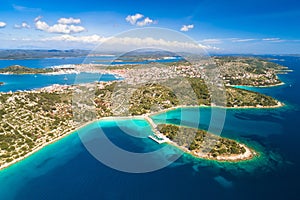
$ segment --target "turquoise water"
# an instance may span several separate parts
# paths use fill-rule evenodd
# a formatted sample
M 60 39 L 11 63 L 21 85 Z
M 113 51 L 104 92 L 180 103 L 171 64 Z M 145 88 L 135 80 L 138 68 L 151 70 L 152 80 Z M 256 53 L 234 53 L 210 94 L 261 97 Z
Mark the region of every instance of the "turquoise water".
M 299 107 L 300 103 L 300 59 L 296 57 L 278 57 L 286 60 L 280 63 L 288 66 L 295 71 L 287 75 L 282 75 L 281 79 L 289 84 L 272 88 L 263 88 L 255 89 L 285 102 L 287 106 L 276 109 L 227 109 L 225 125 L 221 136 L 235 139 L 247 144 L 260 153 L 260 157 L 250 161 L 235 163 L 219 162 L 197 159 L 185 154 L 169 166 L 154 172 L 135 174 L 121 172 L 108 167 L 97 160 L 86 150 L 77 133 L 68 136 L 58 142 L 48 146 L 30 157 L 0 172 L 0 199 L 152 199 L 280 199 L 298 199 L 299 195 L 300 161 L 300 152 L 297 147 L 300 140 L 298 125 L 300 121 Z M 149 126 L 145 121 L 139 120 L 120 121 L 122 122 L 106 121 L 92 124 L 81 129 L 80 133 L 85 133 L 80 137 L 86 137 L 92 142 L 94 136 L 99 136 L 99 125 L 110 140 L 121 148 L 133 152 L 149 152 L 163 148 L 146 137 L 151 131 Z M 207 129 L 210 121 L 211 108 L 190 108 L 186 109 L 179 109 L 152 117 L 157 122 L 179 123 L 181 119 L 185 125 Z M 200 124 L 196 124 L 197 120 L 193 115 L 200 110 Z M 171 156 L 175 153 L 171 150 L 165 152 L 165 156 Z M 130 129 L 131 135 L 125 134 Z

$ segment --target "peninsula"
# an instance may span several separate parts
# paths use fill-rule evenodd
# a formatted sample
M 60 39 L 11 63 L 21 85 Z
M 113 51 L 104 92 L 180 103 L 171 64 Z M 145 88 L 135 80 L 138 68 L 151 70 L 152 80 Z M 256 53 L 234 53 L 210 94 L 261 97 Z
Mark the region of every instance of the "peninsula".
M 190 153 L 195 156 L 207 159 L 222 161 L 233 161 L 248 160 L 252 158 L 258 154 L 253 150 L 248 147 L 233 140 L 215 135 L 206 131 L 193 128 L 184 127 L 180 127 L 175 125 L 165 124 L 159 124 L 158 128 L 162 134 L 163 134 L 173 142 L 170 142 L 181 148 L 186 152 Z
M 168 77 L 176 88 L 183 88 L 185 83 L 189 83 L 197 98 L 196 102 L 183 104 L 176 96 L 172 88 L 160 83 L 147 83 L 137 87 L 138 83 L 143 81 L 144 70 L 135 65 L 106 67 L 95 65 L 79 65 L 71 70 L 86 71 L 108 72 L 122 76 L 125 80 L 108 82 L 99 82 L 95 84 L 69 85 L 56 85 L 32 91 L 0 93 L 0 168 L 6 167 L 24 158 L 43 147 L 71 133 L 83 124 L 77 121 L 72 106 L 83 107 L 94 107 L 97 119 L 113 116 L 147 116 L 170 109 L 183 106 L 219 106 L 218 104 L 212 105 L 213 102 L 210 91 L 205 80 L 204 74 L 190 70 L 188 63 L 182 62 L 176 64 L 170 63 L 164 68 L 152 68 L 151 72 L 159 81 L 161 77 Z M 283 106 L 278 100 L 260 93 L 234 88 L 229 85 L 236 84 L 233 80 L 237 80 L 243 84 L 259 86 L 274 85 L 282 81 L 276 76 L 278 72 L 287 69 L 281 66 L 270 64 L 266 61 L 255 58 L 218 58 L 217 62 L 221 69 L 220 77 L 225 81 L 224 85 L 226 102 L 225 107 L 242 108 L 273 108 Z M 168 138 L 170 143 L 182 148 L 187 152 L 201 158 L 223 161 L 231 161 L 248 160 L 257 155 L 255 151 L 245 145 L 233 140 L 216 136 L 203 130 L 181 127 L 185 136 L 190 135 L 196 136 L 187 147 L 183 138 L 175 131 L 179 129 L 174 125 L 158 125 L 159 131 Z M 116 108 L 113 101 L 119 99 L 115 94 L 121 93 L 123 88 L 119 85 L 125 84 L 136 88 L 131 93 L 125 92 L 130 96 L 127 107 L 121 104 Z M 15 65 L 1 72 L 8 73 L 36 73 L 35 69 L 29 69 Z M 183 75 L 187 82 L 182 83 L 174 78 L 174 74 Z M 82 98 L 82 101 L 72 102 L 75 91 Z M 86 98 L 85 91 L 94 91 L 92 98 Z M 201 148 L 210 144 L 215 144 L 208 149 Z M 82 113 L 83 116 L 89 119 L 89 113 Z M 239 71 L 232 70 L 240 64 Z M 184 98 L 189 102 L 189 97 Z
M 214 60 L 219 67 L 222 75 L 222 77 L 225 81 L 227 85 L 233 85 L 254 86 L 259 87 L 274 86 L 283 84 L 283 82 L 278 78 L 277 74 L 283 73 L 287 73 L 289 71 L 287 67 L 262 59 L 253 57 L 234 57 L 226 56 L 224 57 L 215 57 Z

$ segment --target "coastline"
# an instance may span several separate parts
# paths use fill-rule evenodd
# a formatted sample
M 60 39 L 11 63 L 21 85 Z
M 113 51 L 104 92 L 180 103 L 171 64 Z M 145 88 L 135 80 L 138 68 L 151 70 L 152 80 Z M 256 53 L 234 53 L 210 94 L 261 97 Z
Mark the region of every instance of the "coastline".
M 143 115 L 132 116 L 116 117 L 113 116 L 109 117 L 105 117 L 88 122 L 71 131 L 48 142 L 44 143 L 40 146 L 37 147 L 27 154 L 1 166 L 0 167 L 0 171 L 27 158 L 45 147 L 60 140 L 61 139 L 70 135 L 77 132 L 80 129 L 88 125 L 97 121 L 108 120 L 120 120 L 137 119 L 141 119 L 145 120 L 146 117 L 149 117 L 174 110 L 182 108 L 199 108 L 204 107 L 209 108 L 209 107 L 213 108 L 232 109 L 260 109 L 277 108 L 285 106 L 285 104 L 279 101 L 278 101 L 277 105 L 271 106 L 250 106 L 230 107 L 211 105 L 210 106 L 206 105 L 194 105 L 188 106 L 184 105 L 180 105 L 159 111 L 145 114 Z M 249 155 L 245 158 L 239 159 L 239 157 L 227 158 L 224 157 L 216 158 L 205 157 L 197 155 L 185 148 L 180 146 L 174 142 L 170 140 L 171 142 L 169 143 L 198 158 L 213 160 L 218 161 L 226 161 L 237 162 L 243 160 L 248 160 L 255 156 L 252 155 L 249 159 Z M 251 152 L 255 154 L 256 156 L 256 152 L 245 146 L 246 152 Z M 238 143 L 242 146 L 243 144 Z
M 119 120 L 138 119 L 146 119 L 142 116 L 137 116 L 119 117 L 115 117 L 111 116 L 113 117 L 105 117 L 88 122 L 69 132 L 56 138 L 55 139 L 48 142 L 44 143 L 40 146 L 37 147 L 27 154 L 12 161 L 1 166 L 0 167 L 0 171 L 13 165 L 29 157 L 45 147 L 54 143 L 66 137 L 75 133 L 79 130 L 95 122 L 107 120 Z
M 168 142 L 166 142 L 170 145 L 172 145 L 186 153 L 192 156 L 193 158 L 198 159 L 202 159 L 209 160 L 217 162 L 229 162 L 234 163 L 244 161 L 248 161 L 260 155 L 259 154 L 251 148 L 242 143 L 238 142 L 239 145 L 245 148 L 245 153 L 241 154 L 237 154 L 226 156 L 226 155 L 214 157 L 201 154 L 194 151 L 190 151 L 188 148 L 181 146 L 176 143 L 172 141 Z
M 142 115 L 134 116 L 114 117 L 116 116 L 105 117 L 88 122 L 69 132 L 41 145 L 34 149 L 30 152 L 27 154 L 1 166 L 0 167 L 0 172 L 5 169 L 27 158 L 36 153 L 42 149 L 70 135 L 75 133 L 82 128 L 91 124 L 95 122 L 109 120 L 121 120 L 136 119 L 140 119 L 144 120 L 148 122 L 145 117 L 150 117 L 156 115 L 173 110 L 175 110 L 181 108 L 190 108 L 211 107 L 216 107 L 218 106 L 211 106 L 201 105 L 199 106 L 178 106 L 170 108 L 160 111 Z M 233 157 L 229 159 L 225 159 L 211 158 L 207 156 L 200 156 L 192 152 L 186 148 L 181 146 L 174 142 L 170 140 L 169 140 L 168 144 L 172 145 L 197 158 L 218 161 L 230 161 L 237 162 L 243 160 L 248 160 L 255 156 L 252 155 L 250 158 L 246 157 L 246 159 L 238 159 L 238 157 Z M 240 145 L 244 145 L 244 148 L 249 151 L 256 153 L 254 150 L 252 150 L 243 144 L 239 143 Z M 225 107 L 218 107 L 220 108 L 227 108 Z M 233 108 L 236 109 L 238 108 Z M 241 155 L 236 155 L 239 156 Z
M 0 166 L 0 171 L 13 165 L 21 161 L 34 154 L 45 147 L 58 141 L 70 135 L 75 133 L 80 129 L 88 125 L 97 121 L 99 120 L 97 119 L 82 125 L 77 128 L 76 129 L 69 132 L 56 138 L 55 139 L 48 142 L 44 143 L 31 151 L 31 152 L 8 163 L 3 164 L 5 165 Z
M 208 105 L 200 104 L 202 105 L 180 105 L 165 109 L 164 110 L 151 113 L 145 114 L 146 115 L 150 116 L 149 117 L 160 114 L 174 110 L 184 108 L 213 108 L 230 109 L 268 109 L 284 107 L 285 105 L 285 104 L 277 100 L 277 105 L 271 106 L 246 106 L 228 107 L 224 106 Z

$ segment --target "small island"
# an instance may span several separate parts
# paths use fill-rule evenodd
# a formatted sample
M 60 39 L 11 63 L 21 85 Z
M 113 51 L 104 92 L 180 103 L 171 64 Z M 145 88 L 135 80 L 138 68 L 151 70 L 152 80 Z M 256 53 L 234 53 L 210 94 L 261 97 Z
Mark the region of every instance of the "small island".
M 0 82 L 0 86 L 5 84 L 4 83 L 4 82 Z
M 31 91 L 0 93 L 0 170 L 28 156 L 49 144 L 56 141 L 84 125 L 77 121 L 75 112 L 72 107 L 93 107 L 96 114 L 96 119 L 102 119 L 106 117 L 116 116 L 129 117 L 142 117 L 150 122 L 151 115 L 179 107 L 191 106 L 195 107 L 204 106 L 220 106 L 213 103 L 210 92 L 206 83 L 204 74 L 190 70 L 188 63 L 184 62 L 169 63 L 163 68 L 153 68 L 151 72 L 157 79 L 168 76 L 171 85 L 179 89 L 184 88 L 188 82 L 197 98 L 189 104 L 189 95 L 184 97 L 187 103 L 181 103 L 169 86 L 159 83 L 147 83 L 140 86 L 136 83 L 143 80 L 144 70 L 135 65 L 123 65 L 107 67 L 96 65 L 77 65 L 70 70 L 83 71 L 95 71 L 101 73 L 107 73 L 116 74 L 124 78 L 123 80 L 106 82 L 99 82 L 95 84 L 67 85 L 56 85 Z M 221 73 L 219 78 L 224 80 L 224 90 L 226 104 L 221 106 L 231 108 L 275 108 L 285 105 L 270 96 L 230 86 L 237 83 L 232 80 L 240 80 L 242 84 L 257 86 L 275 85 L 281 82 L 277 76 L 278 71 L 287 69 L 284 67 L 267 63 L 267 61 L 254 58 L 215 58 L 220 65 Z M 183 138 L 173 132 L 179 128 L 174 125 L 159 125 L 157 129 L 170 143 L 197 157 L 221 161 L 233 161 L 248 160 L 258 155 L 255 151 L 245 145 L 233 140 L 216 136 L 203 130 L 199 130 L 185 127 L 179 127 L 186 136 L 190 133 L 195 137 L 189 145 L 185 144 Z M 11 66 L 0 71 L 0 73 L 13 73 L 17 74 L 44 73 L 51 72 L 52 69 L 33 69 L 20 66 Z M 122 93 L 122 84 L 135 88 L 129 96 L 127 109 L 122 104 L 114 105 L 113 101 L 124 96 L 115 96 Z M 84 123 L 90 123 L 90 113 L 82 109 L 80 114 L 85 119 Z M 175 79 L 172 74 L 184 76 L 185 82 Z M 74 92 L 80 99 L 77 103 L 72 100 Z M 214 143 L 211 148 L 207 149 L 201 147 Z M 86 91 L 94 91 L 94 93 L 85 94 Z M 126 89 L 124 94 L 128 96 Z M 205 62 L 202 67 L 205 69 Z M 252 65 L 248 64 L 251 60 Z M 232 70 L 235 68 L 240 70 Z
M 0 69 L 0 73 L 5 74 L 38 74 L 49 73 L 53 72 L 53 69 L 51 68 L 31 68 L 23 66 L 17 65 L 13 65 L 8 67 Z

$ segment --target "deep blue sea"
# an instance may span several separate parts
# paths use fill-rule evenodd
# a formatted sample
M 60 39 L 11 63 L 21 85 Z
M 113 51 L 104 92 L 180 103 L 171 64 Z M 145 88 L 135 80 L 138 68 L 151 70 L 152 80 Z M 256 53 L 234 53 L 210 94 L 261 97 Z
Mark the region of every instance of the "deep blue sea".
M 146 137 L 151 131 L 149 125 L 143 120 L 109 121 L 95 122 L 53 144 L 48 146 L 24 160 L 0 172 L 0 199 L 6 200 L 13 199 L 27 200 L 56 199 L 149 199 L 247 199 L 263 199 L 299 199 L 300 193 L 299 187 L 300 171 L 300 153 L 299 149 L 300 135 L 298 126 L 300 122 L 300 57 L 279 56 L 274 58 L 285 59 L 277 62 L 286 66 L 295 71 L 279 77 L 287 84 L 281 86 L 269 88 L 247 88 L 270 95 L 284 102 L 286 106 L 281 108 L 273 109 L 227 109 L 225 125 L 221 136 L 232 138 L 245 143 L 258 151 L 260 156 L 250 161 L 234 163 L 209 161 L 201 159 L 197 159 L 185 154 L 169 166 L 154 172 L 136 174 L 117 171 L 103 164 L 97 160 L 89 153 L 81 142 L 80 137 L 88 137 L 90 142 L 99 134 L 99 125 L 110 140 L 121 148 L 134 152 L 151 152 L 162 147 Z M 200 110 L 200 128 L 207 129 L 210 119 L 211 108 L 187 108 L 172 111 L 152 117 L 157 122 L 165 121 L 177 124 L 181 119 L 186 125 L 196 125 L 192 122 L 197 121 L 194 114 Z M 172 151 L 166 151 L 164 156 L 172 156 Z M 127 135 L 128 129 L 135 137 Z M 105 152 L 107 156 L 112 152 Z M 85 133 L 79 137 L 79 133 Z M 161 159 L 157 158 L 157 163 Z

